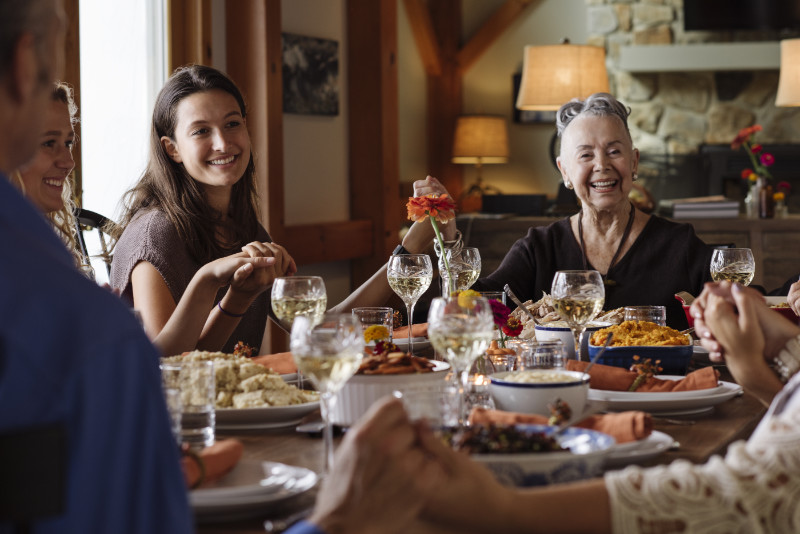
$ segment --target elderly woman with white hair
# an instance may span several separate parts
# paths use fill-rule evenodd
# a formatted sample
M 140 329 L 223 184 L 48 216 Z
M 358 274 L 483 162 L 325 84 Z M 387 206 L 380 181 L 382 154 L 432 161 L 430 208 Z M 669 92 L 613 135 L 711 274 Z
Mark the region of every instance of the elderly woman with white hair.
M 709 278 L 710 248 L 698 238 L 691 225 L 678 223 L 640 211 L 630 201 L 628 196 L 637 178 L 639 151 L 634 147 L 627 123 L 629 109 L 608 93 L 596 93 L 583 101 L 574 100 L 562 106 L 557 115 L 557 125 L 561 148 L 557 163 L 566 187 L 575 191 L 582 207 L 577 214 L 543 227 L 531 228 L 525 237 L 514 244 L 496 271 L 478 281 L 473 288 L 477 290 L 501 290 L 506 282 L 522 300 L 537 300 L 549 291 L 554 274 L 559 270 L 593 269 L 601 272 L 605 285 L 605 308 L 611 309 L 629 305 L 664 305 L 667 309 L 667 323 L 676 328 L 687 328 L 687 321 L 674 294 L 682 290 L 698 295 Z

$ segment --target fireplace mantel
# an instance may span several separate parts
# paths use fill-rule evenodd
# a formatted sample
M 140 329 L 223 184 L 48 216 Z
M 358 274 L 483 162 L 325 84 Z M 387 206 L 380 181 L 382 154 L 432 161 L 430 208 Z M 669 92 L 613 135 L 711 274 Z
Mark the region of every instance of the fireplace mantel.
M 618 69 L 625 71 L 638 72 L 705 71 L 771 70 L 778 70 L 780 66 L 780 43 L 777 41 L 761 42 L 711 43 L 656 45 L 639 45 L 621 46 Z

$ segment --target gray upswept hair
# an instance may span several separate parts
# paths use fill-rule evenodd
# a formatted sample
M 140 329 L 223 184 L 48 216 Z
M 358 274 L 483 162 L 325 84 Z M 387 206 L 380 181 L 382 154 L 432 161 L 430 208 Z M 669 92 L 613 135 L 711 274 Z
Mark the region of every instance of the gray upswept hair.
M 40 58 L 45 56 L 44 46 L 55 12 L 55 0 L 0 0 L 0 80 L 8 75 L 15 46 L 22 34 L 29 32 L 34 35 L 37 52 Z M 47 73 L 44 69 L 38 76 L 46 78 Z M 53 80 L 39 80 L 50 84 Z
M 558 136 L 561 137 L 565 129 L 575 118 L 582 115 L 603 116 L 617 116 L 622 122 L 630 140 L 631 137 L 628 126 L 627 119 L 631 110 L 610 94 L 606 93 L 596 93 L 591 95 L 583 101 L 576 98 L 561 106 L 557 113 L 556 122 Z

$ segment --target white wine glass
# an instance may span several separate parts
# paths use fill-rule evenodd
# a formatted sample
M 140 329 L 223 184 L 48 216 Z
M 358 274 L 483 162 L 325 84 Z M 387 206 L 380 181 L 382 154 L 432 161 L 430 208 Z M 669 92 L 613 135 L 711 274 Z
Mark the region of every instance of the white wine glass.
M 291 276 L 276 278 L 273 283 L 271 293 L 272 308 L 275 315 L 286 330 L 291 331 L 295 317 L 302 316 L 310 317 L 314 322 L 319 322 L 324 314 L 327 306 L 326 288 L 323 279 L 318 276 Z
M 712 254 L 710 269 L 712 279 L 716 282 L 726 280 L 732 282 L 737 282 L 746 286 L 752 282 L 755 272 L 755 262 L 751 249 L 747 248 L 715 248 Z
M 324 315 L 319 323 L 313 323 L 311 319 L 301 315 L 296 317 L 292 328 L 290 348 L 295 362 L 299 370 L 308 377 L 320 393 L 321 413 L 324 425 L 324 456 L 325 474 L 329 473 L 333 463 L 333 440 L 330 416 L 335 400 L 335 395 L 357 371 L 363 357 L 364 344 L 362 327 L 359 318 L 350 314 L 340 314 L 330 313 Z
M 581 360 L 581 348 L 586 326 L 603 308 L 605 296 L 604 284 L 600 273 L 594 270 L 565 270 L 556 272 L 552 282 L 551 295 L 556 310 L 572 331 L 575 342 L 575 354 L 577 360 Z
M 440 257 L 439 262 L 439 269 L 441 277 L 442 287 L 442 296 L 449 296 L 449 278 L 452 274 L 454 278 L 454 290 L 459 292 L 468 289 L 476 282 L 480 275 L 481 269 L 481 257 L 478 249 L 474 247 L 467 247 L 454 254 L 451 250 L 446 250 L 449 268 L 449 272 L 445 269 L 444 263 Z
M 293 323 L 296 317 L 303 316 L 307 317 L 314 323 L 321 321 L 327 306 L 326 288 L 323 279 L 318 276 L 292 276 L 275 278 L 271 291 L 271 304 L 273 312 L 283 328 L 288 331 L 292 330 Z M 297 379 L 297 387 L 302 390 L 304 386 L 302 373 L 298 370 Z
M 495 328 L 491 306 L 486 298 L 462 295 L 464 296 L 439 297 L 432 300 L 428 317 L 428 332 L 431 343 L 438 354 L 450 363 L 455 377 L 459 380 L 459 395 L 460 399 L 459 422 L 463 423 L 465 419 L 466 394 L 469 390 L 469 371 L 476 359 L 486 351 L 493 336 Z
M 387 274 L 388 282 L 393 291 L 402 299 L 406 306 L 408 318 L 408 352 L 413 354 L 412 338 L 413 310 L 418 299 L 428 288 L 432 282 L 433 270 L 431 261 L 429 256 L 425 254 L 407 254 L 405 255 L 392 255 L 389 260 L 387 268 Z

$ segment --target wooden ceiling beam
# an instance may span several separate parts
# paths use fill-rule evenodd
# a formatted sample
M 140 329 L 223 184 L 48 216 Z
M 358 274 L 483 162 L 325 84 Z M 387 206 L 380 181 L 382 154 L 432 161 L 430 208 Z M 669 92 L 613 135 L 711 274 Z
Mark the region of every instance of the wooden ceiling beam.
M 426 73 L 430 76 L 439 76 L 442 72 L 442 61 L 441 50 L 436 38 L 430 11 L 425 0 L 404 0 L 404 4 L 417 47 Z
M 539 0 L 507 0 L 502 6 L 498 8 L 465 45 L 458 51 L 457 58 L 459 68 L 462 73 L 467 71 L 505 31 L 509 27 L 513 24 L 529 5 Z

